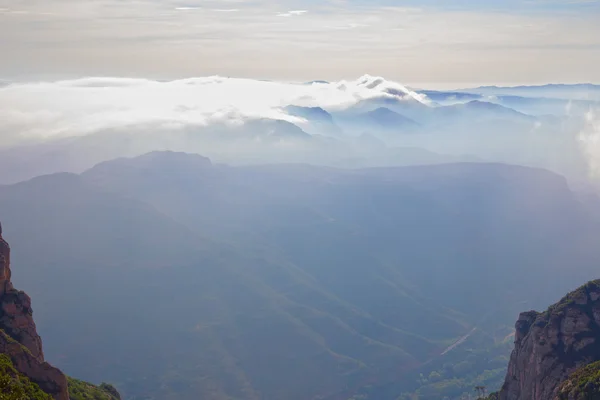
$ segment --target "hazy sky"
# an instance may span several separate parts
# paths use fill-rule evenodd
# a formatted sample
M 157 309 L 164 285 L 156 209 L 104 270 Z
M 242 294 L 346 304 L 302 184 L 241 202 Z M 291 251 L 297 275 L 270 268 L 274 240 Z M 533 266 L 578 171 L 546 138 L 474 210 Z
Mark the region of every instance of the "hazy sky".
M 367 72 L 413 85 L 462 86 L 472 84 L 506 84 L 560 82 L 600 82 L 600 0 L 331 0 L 325 1 L 205 0 L 0 0 L 0 79 L 47 79 L 89 76 L 119 76 L 169 79 L 194 76 L 215 75 L 301 81 L 305 80 L 355 78 Z

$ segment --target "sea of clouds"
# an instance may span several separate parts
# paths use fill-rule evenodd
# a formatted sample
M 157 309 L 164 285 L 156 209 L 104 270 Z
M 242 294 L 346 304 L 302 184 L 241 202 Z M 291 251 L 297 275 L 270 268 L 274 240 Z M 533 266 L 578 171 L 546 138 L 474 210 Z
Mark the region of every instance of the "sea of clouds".
M 378 165 L 384 158 L 386 163 L 407 163 L 404 159 L 394 157 L 376 141 L 392 147 L 416 147 L 442 155 L 438 161 L 444 161 L 446 155 L 456 157 L 543 167 L 568 176 L 600 176 L 600 112 L 592 107 L 586 115 L 577 115 L 565 98 L 566 110 L 560 115 L 539 115 L 524 120 L 500 107 L 502 99 L 492 94 L 484 94 L 480 99 L 494 104 L 466 112 L 458 103 L 471 101 L 458 98 L 442 106 L 426 96 L 403 85 L 380 77 L 366 75 L 355 80 L 303 83 L 266 81 L 215 76 L 164 81 L 133 78 L 96 77 L 57 81 L 25 82 L 4 82 L 0 87 L 0 150 L 34 144 L 55 143 L 59 140 L 92 136 L 85 148 L 95 161 L 156 150 L 170 150 L 198 152 L 228 163 L 261 162 L 316 162 L 335 165 L 341 160 L 361 159 L 360 165 Z M 276 148 L 257 137 L 234 143 L 223 126 L 237 127 L 258 119 L 287 121 L 316 136 L 309 142 L 280 139 Z M 363 109 L 355 106 L 366 101 L 371 104 L 399 106 L 399 113 L 416 109 L 425 115 L 414 132 L 386 130 L 377 121 L 346 119 L 347 111 L 359 116 Z M 333 114 L 336 125 L 304 120 L 303 114 L 285 111 L 290 105 L 306 107 L 319 107 Z M 89 158 L 79 145 L 61 149 L 67 158 Z M 122 135 L 130 144 L 129 152 L 115 147 Z M 111 134 L 109 141 L 97 141 L 97 135 Z M 356 140 L 364 132 L 370 137 L 365 143 Z M 238 131 L 252 135 L 258 124 L 254 128 Z M 533 97 L 523 104 L 537 104 Z M 548 103 L 540 97 L 541 108 Z M 317 110 L 314 114 L 317 118 L 323 114 Z M 76 170 L 88 165 L 82 162 Z M 332 141 L 321 136 L 333 136 Z
M 53 82 L 13 83 L 0 88 L 0 118 L 3 122 L 0 132 L 0 144 L 15 144 L 45 139 L 84 135 L 105 130 L 151 125 L 160 128 L 174 128 L 223 122 L 234 124 L 250 119 L 266 118 L 301 123 L 301 119 L 286 113 L 284 108 L 290 105 L 321 107 L 328 110 L 337 110 L 349 107 L 365 99 L 382 98 L 395 98 L 428 103 L 427 98 L 398 83 L 367 75 L 353 81 L 302 83 L 290 83 L 230 78 L 214 76 L 167 81 L 124 78 L 86 78 Z

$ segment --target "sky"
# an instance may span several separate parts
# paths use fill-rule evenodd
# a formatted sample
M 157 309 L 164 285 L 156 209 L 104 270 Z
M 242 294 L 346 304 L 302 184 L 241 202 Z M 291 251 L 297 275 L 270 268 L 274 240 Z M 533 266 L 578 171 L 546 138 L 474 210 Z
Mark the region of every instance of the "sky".
M 461 87 L 486 84 L 500 85 L 585 82 L 600 83 L 600 0 L 303 0 L 95 0 L 0 0 L 0 81 L 66 79 L 94 76 L 132 77 L 164 80 L 213 75 L 291 81 L 355 79 L 365 74 L 379 75 L 415 87 Z

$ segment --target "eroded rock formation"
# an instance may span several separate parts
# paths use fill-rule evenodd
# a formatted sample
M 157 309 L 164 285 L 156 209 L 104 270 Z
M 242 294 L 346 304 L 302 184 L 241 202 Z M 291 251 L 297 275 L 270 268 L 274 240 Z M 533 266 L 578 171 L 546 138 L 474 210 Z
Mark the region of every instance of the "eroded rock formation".
M 58 400 L 68 400 L 67 380 L 65 375 L 59 370 L 44 361 L 41 339 L 37 333 L 36 327 L 32 315 L 31 300 L 26 293 L 14 289 L 11 280 L 10 247 L 2 235 L 2 228 L 0 224 L 0 353 L 5 353 L 10 357 L 17 370 L 26 375 L 42 389 Z
M 515 348 L 512 352 L 504 385 L 496 397 L 501 400 L 551 400 L 556 399 L 561 384 L 576 370 L 600 359 L 600 280 L 590 282 L 568 295 L 543 313 L 532 311 L 521 314 L 516 324 Z
M 3 239 L 2 234 L 2 227 L 0 222 L 0 295 L 4 294 L 8 290 L 12 289 L 11 279 L 10 260 L 10 247 L 7 242 Z

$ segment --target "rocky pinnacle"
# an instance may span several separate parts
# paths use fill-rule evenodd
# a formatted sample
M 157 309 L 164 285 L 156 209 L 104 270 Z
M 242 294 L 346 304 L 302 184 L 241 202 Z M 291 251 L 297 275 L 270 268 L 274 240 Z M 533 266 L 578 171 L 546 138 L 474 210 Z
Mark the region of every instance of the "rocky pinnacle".
M 600 280 L 590 282 L 569 294 L 542 314 L 532 311 L 521 314 L 516 324 L 515 347 L 511 356 L 504 385 L 498 395 L 499 400 L 555 400 L 559 386 L 577 369 L 600 359 Z
M 41 338 L 38 334 L 32 315 L 31 300 L 25 292 L 14 289 L 11 280 L 10 247 L 2 235 L 2 228 L 0 223 L 0 352 L 8 355 L 17 369 L 39 385 L 41 389 L 50 394 L 57 400 L 69 400 L 66 376 L 60 371 L 44 361 Z

